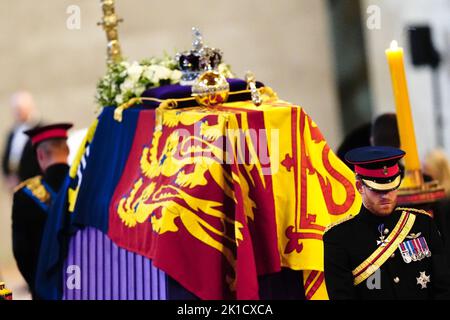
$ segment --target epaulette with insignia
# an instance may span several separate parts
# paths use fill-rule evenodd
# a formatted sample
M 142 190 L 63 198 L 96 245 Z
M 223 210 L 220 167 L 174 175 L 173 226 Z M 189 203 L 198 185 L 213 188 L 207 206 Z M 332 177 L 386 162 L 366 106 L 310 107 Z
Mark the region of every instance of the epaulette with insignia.
M 334 227 L 343 223 L 354 218 L 356 216 L 354 215 L 349 215 L 345 217 L 327 226 L 324 232 L 324 234 L 328 231 Z
M 14 192 L 16 192 L 23 188 L 24 187 L 30 185 L 35 185 L 41 181 L 42 177 L 41 175 L 36 175 L 38 176 L 35 176 L 26 180 L 25 180 L 19 184 L 14 188 Z
M 405 211 L 418 214 L 422 214 L 427 216 L 431 218 L 433 218 L 433 214 L 427 211 L 420 209 L 410 208 L 401 207 L 394 209 L 397 211 Z
M 25 193 L 26 193 L 34 197 L 43 203 L 48 203 L 51 197 L 51 193 L 47 189 L 42 182 L 42 176 L 38 175 L 38 176 L 33 177 L 26 180 L 21 183 L 15 188 L 14 192 L 16 192 L 22 189 L 24 189 Z

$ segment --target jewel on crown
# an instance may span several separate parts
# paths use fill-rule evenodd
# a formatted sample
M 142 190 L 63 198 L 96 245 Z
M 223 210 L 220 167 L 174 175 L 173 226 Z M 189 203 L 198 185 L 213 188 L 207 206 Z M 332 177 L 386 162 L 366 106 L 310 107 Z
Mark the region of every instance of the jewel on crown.
M 223 55 L 221 50 L 204 45 L 202 35 L 199 30 L 199 28 L 192 28 L 193 36 L 193 47 L 191 50 L 176 54 L 176 60 L 182 73 L 180 84 L 183 85 L 192 85 L 199 75 L 208 70 L 217 70 L 218 67 L 222 60 Z

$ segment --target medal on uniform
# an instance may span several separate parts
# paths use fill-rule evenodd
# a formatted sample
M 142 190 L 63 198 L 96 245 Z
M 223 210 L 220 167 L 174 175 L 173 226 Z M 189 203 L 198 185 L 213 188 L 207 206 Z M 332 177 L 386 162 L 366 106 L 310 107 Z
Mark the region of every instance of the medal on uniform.
M 423 237 L 419 237 L 418 240 L 420 244 L 424 254 L 426 257 L 430 257 L 431 256 L 431 252 L 429 248 L 425 238 Z
M 385 238 L 385 233 L 384 224 L 380 224 L 378 227 L 378 230 L 380 234 L 379 240 L 377 240 L 377 245 L 381 245 L 383 247 L 387 245 L 387 240 Z
M 409 263 L 412 261 L 419 261 L 427 257 L 431 257 L 431 252 L 426 241 L 425 237 L 412 237 L 412 240 L 406 241 L 400 244 L 399 247 L 402 257 L 405 263 Z
M 417 256 L 412 245 L 411 241 L 406 241 L 401 244 L 405 249 L 407 253 L 411 260 L 408 262 L 407 263 L 411 262 L 412 261 L 417 261 Z
M 431 282 L 429 274 L 428 276 L 427 276 L 425 271 L 422 272 L 421 271 L 419 277 L 416 277 L 417 283 L 418 284 L 421 286 L 421 289 L 426 289 L 427 287 L 427 283 Z
M 410 253 L 413 262 L 418 260 L 418 256 L 416 251 L 411 240 L 409 242 L 408 240 L 405 244 L 407 248 Z
M 412 242 L 415 252 L 416 252 L 418 261 L 423 260 L 421 259 L 425 258 L 425 255 L 421 246 L 417 238 L 410 241 Z
M 406 243 L 400 243 L 399 245 L 399 249 L 404 262 L 406 263 L 410 263 L 412 260 L 410 253 L 405 244 Z

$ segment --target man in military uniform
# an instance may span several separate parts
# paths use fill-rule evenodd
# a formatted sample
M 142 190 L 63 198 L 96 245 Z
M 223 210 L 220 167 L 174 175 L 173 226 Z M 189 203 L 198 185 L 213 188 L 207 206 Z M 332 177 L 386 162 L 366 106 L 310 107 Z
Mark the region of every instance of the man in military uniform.
M 402 173 L 397 162 L 406 154 L 401 150 L 390 147 L 365 147 L 352 150 L 346 154 L 347 161 L 355 166 L 356 186 L 362 197 L 363 206 L 357 216 L 351 216 L 327 228 L 324 235 L 324 267 L 326 286 L 330 299 L 450 299 L 450 270 L 440 235 L 430 215 L 425 211 L 408 208 L 396 208 L 397 191 L 402 179 Z
M 67 132 L 73 125 L 64 123 L 51 125 L 30 130 L 25 132 L 30 138 L 35 149 L 37 157 L 43 176 L 36 176 L 25 181 L 16 188 L 13 201 L 12 220 L 13 251 L 19 270 L 26 281 L 34 298 L 36 298 L 34 287 L 35 274 L 37 265 L 42 234 L 45 225 L 48 209 L 61 186 L 68 172 L 67 158 L 69 153 L 69 149 L 67 145 Z

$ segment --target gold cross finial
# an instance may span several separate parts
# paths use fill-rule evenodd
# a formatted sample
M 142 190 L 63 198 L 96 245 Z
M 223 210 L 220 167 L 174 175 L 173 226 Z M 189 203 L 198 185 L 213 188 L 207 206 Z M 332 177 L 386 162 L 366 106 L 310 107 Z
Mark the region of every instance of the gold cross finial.
M 107 62 L 108 64 L 121 62 L 122 58 L 121 50 L 118 38 L 118 24 L 124 20 L 118 18 L 115 12 L 115 0 L 100 0 L 103 12 L 102 21 L 97 24 L 102 26 L 106 33 L 108 43 L 107 52 Z

